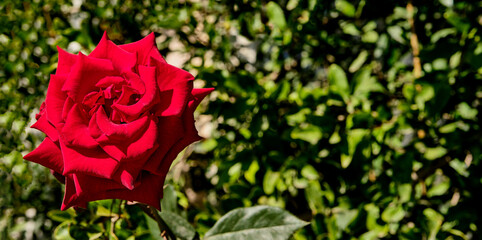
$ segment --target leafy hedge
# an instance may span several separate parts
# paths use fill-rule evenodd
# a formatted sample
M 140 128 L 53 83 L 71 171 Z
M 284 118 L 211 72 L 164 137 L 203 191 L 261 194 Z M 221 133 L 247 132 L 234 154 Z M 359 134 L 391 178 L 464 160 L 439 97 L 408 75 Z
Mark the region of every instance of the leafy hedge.
M 465 0 L 400 1 L 368 0 L 211 1 L 76 1 L 52 0 L 24 2 L 8 0 L 0 3 L 0 232 L 0 239 L 40 239 L 54 236 L 59 239 L 111 238 L 113 232 L 119 239 L 150 238 L 148 221 L 137 208 L 120 201 L 101 201 L 91 204 L 87 210 L 59 212 L 61 188 L 45 168 L 22 161 L 22 156 L 39 144 L 43 135 L 28 128 L 45 95 L 49 76 L 56 67 L 56 45 L 73 52 L 91 52 L 105 29 L 115 42 L 132 42 L 153 31 L 160 50 L 169 63 L 185 68 L 195 75 L 197 86 L 216 87 L 215 91 L 199 110 L 198 125 L 206 140 L 187 149 L 171 172 L 163 207 L 187 219 L 202 236 L 210 235 L 215 222 L 232 209 L 257 205 L 269 205 L 281 207 L 311 224 L 295 234 L 294 239 L 374 239 L 383 238 L 406 239 L 480 239 L 482 190 L 481 135 L 482 67 L 482 3 Z

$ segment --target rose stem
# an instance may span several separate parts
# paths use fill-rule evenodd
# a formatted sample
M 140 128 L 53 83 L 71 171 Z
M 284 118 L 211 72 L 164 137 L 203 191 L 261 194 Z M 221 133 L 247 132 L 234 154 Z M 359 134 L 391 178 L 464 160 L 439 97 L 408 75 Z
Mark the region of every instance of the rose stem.
M 149 205 L 142 204 L 138 204 L 144 212 L 156 221 L 159 227 L 161 233 L 161 237 L 162 237 L 166 240 L 175 240 L 176 238 L 175 236 L 164 220 L 161 218 L 156 209 Z

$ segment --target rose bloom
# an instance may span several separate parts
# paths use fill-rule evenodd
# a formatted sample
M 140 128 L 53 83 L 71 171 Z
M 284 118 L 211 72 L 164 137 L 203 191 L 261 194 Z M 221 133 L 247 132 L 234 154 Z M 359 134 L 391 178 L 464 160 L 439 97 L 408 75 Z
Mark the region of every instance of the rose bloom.
M 36 149 L 23 158 L 27 160 L 38 163 L 50 169 L 53 175 L 65 184 L 65 193 L 61 209 L 64 210 L 70 207 L 85 207 L 89 201 L 104 199 L 121 199 L 141 202 L 160 209 L 164 180 L 172 162 L 185 147 L 200 139 L 194 124 L 193 113 L 201 100 L 214 89 L 193 89 L 193 75 L 185 71 L 166 63 L 155 45 L 155 37 L 153 33 L 134 43 L 123 45 L 116 45 L 104 34 L 100 42 L 93 52 L 87 56 L 81 53 L 75 55 L 58 48 L 59 53 L 58 66 L 55 74 L 51 76 L 46 98 L 36 117 L 37 121 L 32 127 L 45 133 L 46 137 Z

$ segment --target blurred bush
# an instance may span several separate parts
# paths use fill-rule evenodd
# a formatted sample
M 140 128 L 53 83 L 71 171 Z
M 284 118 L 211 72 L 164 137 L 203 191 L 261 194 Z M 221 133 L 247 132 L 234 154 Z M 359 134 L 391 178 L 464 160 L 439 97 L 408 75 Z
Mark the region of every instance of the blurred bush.
M 28 129 L 45 95 L 49 77 L 56 67 L 57 45 L 73 53 L 92 51 L 104 30 L 115 43 L 129 43 L 155 31 L 159 49 L 169 63 L 186 69 L 196 76 L 195 86 L 216 87 L 215 91 L 199 110 L 198 127 L 206 139 L 182 153 L 171 172 L 168 198 L 163 202 L 163 206 L 184 216 L 202 235 L 225 213 L 237 207 L 264 204 L 282 207 L 312 224 L 295 234 L 294 239 L 481 239 L 482 164 L 481 159 L 482 136 L 480 127 L 482 91 L 482 2 L 463 0 L 400 1 L 366 0 L 213 1 L 209 0 L 175 1 L 116 1 L 51 0 L 21 1 L 0 1 L 0 210 L 0 239 L 41 239 L 54 237 L 58 239 L 134 238 L 149 239 L 148 223 L 136 208 L 119 201 L 101 201 L 90 204 L 88 210 L 60 212 L 61 187 L 44 167 L 22 161 L 22 156 L 38 145 L 43 137 L 41 133 Z

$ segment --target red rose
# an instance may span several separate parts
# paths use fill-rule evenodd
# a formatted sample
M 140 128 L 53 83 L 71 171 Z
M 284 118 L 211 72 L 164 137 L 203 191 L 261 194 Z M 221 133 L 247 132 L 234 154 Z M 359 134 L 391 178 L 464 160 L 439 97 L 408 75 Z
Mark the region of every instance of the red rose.
M 58 66 L 55 74 L 51 76 L 46 98 L 37 117 L 37 121 L 32 127 L 44 132 L 47 136 L 37 148 L 23 158 L 50 168 L 54 176 L 65 183 L 65 193 L 61 210 L 74 206 L 86 207 L 87 202 L 102 199 L 122 199 L 140 202 L 151 205 L 159 209 L 165 177 L 173 160 L 186 146 L 200 139 L 194 125 L 193 112 L 202 99 L 214 89 L 193 89 L 193 76 L 186 71 L 167 64 L 156 48 L 154 33 L 141 40 L 130 44 L 116 46 L 105 33 L 95 50 L 87 56 L 81 53 L 74 55 L 58 48 L 59 54 Z

